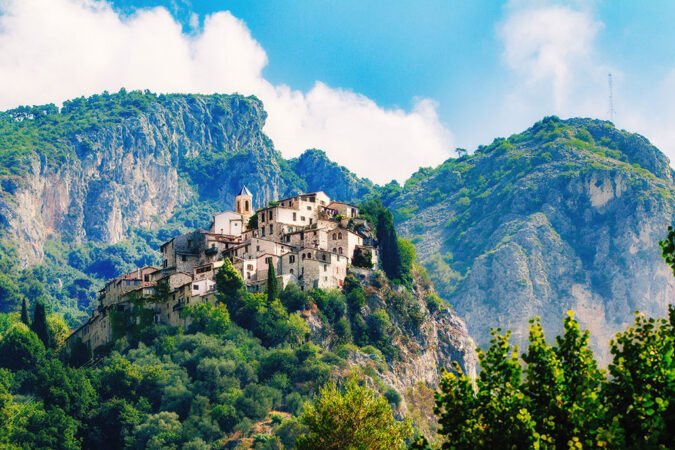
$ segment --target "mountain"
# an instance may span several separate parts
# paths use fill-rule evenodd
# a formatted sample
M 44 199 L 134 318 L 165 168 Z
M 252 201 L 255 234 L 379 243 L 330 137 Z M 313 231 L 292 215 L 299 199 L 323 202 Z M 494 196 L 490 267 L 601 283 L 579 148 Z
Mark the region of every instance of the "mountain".
M 479 148 L 473 155 L 448 160 L 437 168 L 420 170 L 407 181 L 400 195 L 389 205 L 395 212 L 400 232 L 414 243 L 438 290 L 466 320 L 472 335 L 482 347 L 490 341 L 489 326 L 513 330 L 514 341 L 522 345 L 526 341 L 530 317 L 539 316 L 551 337 L 560 331 L 563 316 L 567 310 L 574 310 L 582 324 L 592 331 L 593 346 L 601 352 L 600 358 L 607 360 L 607 343 L 614 334 L 630 323 L 635 309 L 654 316 L 662 316 L 675 297 L 675 281 L 661 257 L 658 243 L 675 217 L 675 187 L 668 159 L 644 137 L 617 129 L 609 122 L 586 119 L 562 120 L 549 116 L 524 132 Z
M 142 265 L 158 263 L 157 245 L 190 228 L 207 227 L 213 212 L 231 208 L 233 196 L 245 183 L 253 193 L 255 206 L 296 192 L 322 190 L 332 197 L 357 202 L 376 194 L 393 210 L 399 232 L 413 242 L 438 291 L 466 321 L 470 332 L 483 347 L 488 342 L 490 325 L 513 329 L 516 342 L 523 344 L 529 319 L 539 314 L 551 336 L 560 331 L 561 317 L 569 309 L 575 310 L 582 323 L 593 330 L 594 348 L 604 351 L 608 338 L 629 323 L 634 309 L 660 316 L 675 296 L 675 285 L 661 259 L 657 243 L 674 217 L 673 172 L 666 157 L 642 136 L 616 129 L 609 121 L 547 118 L 523 132 L 478 148 L 474 154 L 449 160 L 435 168 L 422 168 L 403 185 L 377 186 L 329 160 L 323 151 L 311 149 L 295 159 L 285 160 L 262 130 L 267 116 L 259 99 L 237 95 L 162 95 L 123 91 L 67 101 L 60 110 L 53 105 L 18 108 L 0 113 L 0 312 L 17 311 L 23 298 L 47 301 L 74 326 L 89 312 L 104 280 Z

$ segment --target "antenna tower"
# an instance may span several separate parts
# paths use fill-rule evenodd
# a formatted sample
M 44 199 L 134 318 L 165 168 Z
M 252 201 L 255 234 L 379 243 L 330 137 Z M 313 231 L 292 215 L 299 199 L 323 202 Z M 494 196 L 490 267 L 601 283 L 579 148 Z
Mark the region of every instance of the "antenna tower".
M 614 115 L 613 94 L 613 88 L 612 75 L 610 72 L 608 75 L 609 97 L 609 112 L 610 120 L 613 124 L 614 120 Z

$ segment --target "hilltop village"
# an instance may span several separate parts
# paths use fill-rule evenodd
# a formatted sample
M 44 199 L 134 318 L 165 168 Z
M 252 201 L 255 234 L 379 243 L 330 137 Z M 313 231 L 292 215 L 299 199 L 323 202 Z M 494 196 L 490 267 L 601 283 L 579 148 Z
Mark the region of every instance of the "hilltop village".
M 154 323 L 187 327 L 190 319 L 180 314 L 186 305 L 216 302 L 216 273 L 227 258 L 240 273 L 249 292 L 265 292 L 270 263 L 276 272 L 277 285 L 281 290 L 290 283 L 295 283 L 303 290 L 341 288 L 354 257 L 372 262 L 373 267 L 377 266 L 376 243 L 366 220 L 359 217 L 359 209 L 354 205 L 332 200 L 323 192 L 301 194 L 270 203 L 267 207 L 254 211 L 252 193 L 244 186 L 235 198 L 235 211 L 225 211 L 214 216 L 209 230 L 198 229 L 173 238 L 161 245 L 162 267 L 142 267 L 109 281 L 100 292 L 98 305 L 87 322 L 68 337 L 68 345 L 81 340 L 91 351 L 113 340 L 113 315 L 131 311 L 138 300 L 144 300 L 144 307 L 154 311 Z

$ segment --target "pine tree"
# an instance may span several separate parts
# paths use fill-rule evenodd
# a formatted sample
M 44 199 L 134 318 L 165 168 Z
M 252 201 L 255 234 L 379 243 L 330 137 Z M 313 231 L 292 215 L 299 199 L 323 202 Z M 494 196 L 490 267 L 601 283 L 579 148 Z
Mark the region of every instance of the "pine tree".
M 27 301 L 24 297 L 22 304 L 21 315 L 21 320 L 25 325 L 30 326 L 30 320 L 29 318 Z
M 272 304 L 272 302 L 276 299 L 277 295 L 277 287 L 276 272 L 272 261 L 271 260 L 268 266 L 267 289 L 267 296 L 268 304 Z
M 40 339 L 44 343 L 45 347 L 49 347 L 49 335 L 46 318 L 46 312 L 44 303 L 38 301 L 35 304 L 33 315 L 33 321 L 31 325 L 32 330 Z

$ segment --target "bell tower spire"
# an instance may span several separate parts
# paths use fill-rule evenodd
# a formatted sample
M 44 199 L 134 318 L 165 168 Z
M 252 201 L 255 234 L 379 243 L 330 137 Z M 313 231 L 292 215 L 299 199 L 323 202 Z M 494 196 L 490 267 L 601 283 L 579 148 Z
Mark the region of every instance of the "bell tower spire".
M 235 199 L 235 208 L 237 213 L 242 215 L 243 223 L 244 228 L 248 222 L 249 218 L 253 215 L 253 207 L 252 203 L 253 199 L 253 196 L 246 186 L 243 186 L 241 190 Z

